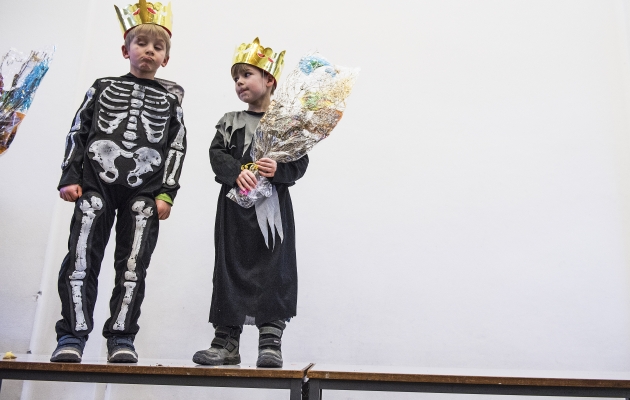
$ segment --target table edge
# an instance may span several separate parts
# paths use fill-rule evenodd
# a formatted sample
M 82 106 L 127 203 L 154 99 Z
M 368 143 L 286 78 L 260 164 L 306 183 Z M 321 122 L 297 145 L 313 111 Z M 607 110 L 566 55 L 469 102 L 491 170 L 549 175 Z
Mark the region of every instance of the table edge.
M 598 379 L 566 378 L 543 378 L 521 377 L 479 376 L 453 375 L 413 374 L 345 371 L 330 371 L 309 369 L 306 375 L 308 379 L 364 381 L 397 382 L 445 384 L 477 385 L 530 386 L 555 387 L 613 388 L 630 389 L 630 380 Z
M 57 363 L 33 361 L 7 360 L 0 360 L 0 374 L 6 370 L 29 372 L 27 371 L 70 373 L 128 374 L 147 375 L 194 376 L 223 377 L 250 378 L 289 379 L 301 379 L 305 377 L 308 370 L 313 364 L 309 363 L 301 369 L 289 370 L 265 368 L 248 369 L 230 368 L 219 366 L 183 366 L 151 365 L 117 364 L 62 363 Z

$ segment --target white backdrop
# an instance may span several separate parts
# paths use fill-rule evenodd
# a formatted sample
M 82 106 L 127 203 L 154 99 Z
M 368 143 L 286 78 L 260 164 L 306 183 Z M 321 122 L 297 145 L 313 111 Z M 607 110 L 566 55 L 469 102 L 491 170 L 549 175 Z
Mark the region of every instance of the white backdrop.
M 285 0 L 212 2 L 176 0 L 171 62 L 157 76 L 177 81 L 186 89 L 184 107 L 189 147 L 180 191 L 170 219 L 161 224 L 160 239 L 150 268 L 137 348 L 141 358 L 190 358 L 195 351 L 208 346 L 213 332 L 207 321 L 212 288 L 213 224 L 219 185 L 214 182 L 206 153 L 217 121 L 224 112 L 244 108 L 233 92 L 229 69 L 234 46 L 259 36 L 263 44 L 287 50 L 286 65 L 290 69 L 303 53 L 317 49 L 335 63 L 363 68 L 343 119 L 331 136 L 313 151 L 308 172 L 292 190 L 296 217 L 299 276 L 298 316 L 288 325 L 283 344 L 284 361 L 459 368 L 630 371 L 630 0 L 393 1 L 383 2 L 324 0 L 315 3 Z M 55 280 L 65 250 L 72 205 L 59 200 L 56 193 L 66 134 L 85 92 L 96 77 L 128 73 L 128 63 L 120 54 L 122 38 L 111 2 L 102 0 L 49 2 L 0 0 L 0 54 L 13 47 L 26 51 L 56 44 L 55 59 L 12 146 L 0 159 L 0 350 L 49 355 L 55 347 L 54 323 L 60 314 Z M 278 398 L 275 391 L 16 382 L 4 382 L 0 399 L 65 399 Z M 109 248 L 102 269 L 95 330 L 86 348 L 86 356 L 105 356 L 104 343 L 99 334 L 113 283 L 112 252 Z M 466 398 L 473 396 L 339 392 L 326 396 L 331 399 Z M 255 362 L 257 332 L 251 327 L 244 332 L 241 354 L 245 363 Z

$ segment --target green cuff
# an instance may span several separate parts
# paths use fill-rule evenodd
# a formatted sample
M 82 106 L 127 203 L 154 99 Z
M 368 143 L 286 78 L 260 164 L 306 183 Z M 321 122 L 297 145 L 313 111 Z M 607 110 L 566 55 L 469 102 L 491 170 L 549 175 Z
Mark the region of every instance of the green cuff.
M 166 193 L 162 193 L 155 197 L 156 200 L 161 200 L 166 202 L 172 206 L 173 205 L 173 201 L 171 197 L 167 194 Z

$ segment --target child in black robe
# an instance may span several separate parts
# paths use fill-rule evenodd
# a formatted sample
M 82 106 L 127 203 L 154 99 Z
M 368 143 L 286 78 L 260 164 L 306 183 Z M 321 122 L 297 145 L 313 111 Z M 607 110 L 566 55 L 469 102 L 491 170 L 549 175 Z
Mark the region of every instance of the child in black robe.
M 257 325 L 260 334 L 257 367 L 282 367 L 281 338 L 287 321 L 296 315 L 297 295 L 297 274 L 294 219 L 289 189 L 305 173 L 308 163 L 307 155 L 292 163 L 278 163 L 266 157 L 256 161 L 257 171 L 273 184 L 278 194 L 283 232 L 282 240 L 268 227 L 269 244 L 265 239 L 259 226 L 255 207 L 243 208 L 226 196 L 235 186 L 242 190 L 251 190 L 257 185 L 256 176 L 245 165 L 252 163 L 250 148 L 257 124 L 269 107 L 283 61 L 284 52 L 276 54 L 269 48 L 262 48 L 256 39 L 253 43 L 241 45 L 237 50 L 231 70 L 237 96 L 249 106 L 247 111 L 229 112 L 222 117 L 216 126 L 217 132 L 210 148 L 210 161 L 218 183 L 222 184 L 218 201 L 215 225 L 215 262 L 210 320 L 215 328 L 215 336 L 209 349 L 196 352 L 192 360 L 198 364 L 211 365 L 240 364 L 239 340 L 243 325 Z

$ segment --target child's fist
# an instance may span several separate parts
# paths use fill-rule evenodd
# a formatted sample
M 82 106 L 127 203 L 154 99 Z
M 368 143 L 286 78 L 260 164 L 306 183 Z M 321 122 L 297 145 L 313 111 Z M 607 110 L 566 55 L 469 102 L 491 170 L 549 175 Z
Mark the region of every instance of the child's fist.
M 261 176 L 271 178 L 274 176 L 277 169 L 277 165 L 276 161 L 269 158 L 262 158 L 255 163 L 258 165 L 258 170 Z
M 60 198 L 66 201 L 70 202 L 74 202 L 82 196 L 82 189 L 80 185 L 76 184 L 71 184 L 73 185 L 68 185 L 63 187 L 59 190 Z
M 252 190 L 256 187 L 257 181 L 255 176 L 250 170 L 246 169 L 241 171 L 241 172 L 237 178 L 236 182 L 239 187 L 242 191 L 247 191 Z
M 156 199 L 156 204 L 159 220 L 163 220 L 167 219 L 170 215 L 171 208 L 172 206 L 168 203 L 162 200 Z

